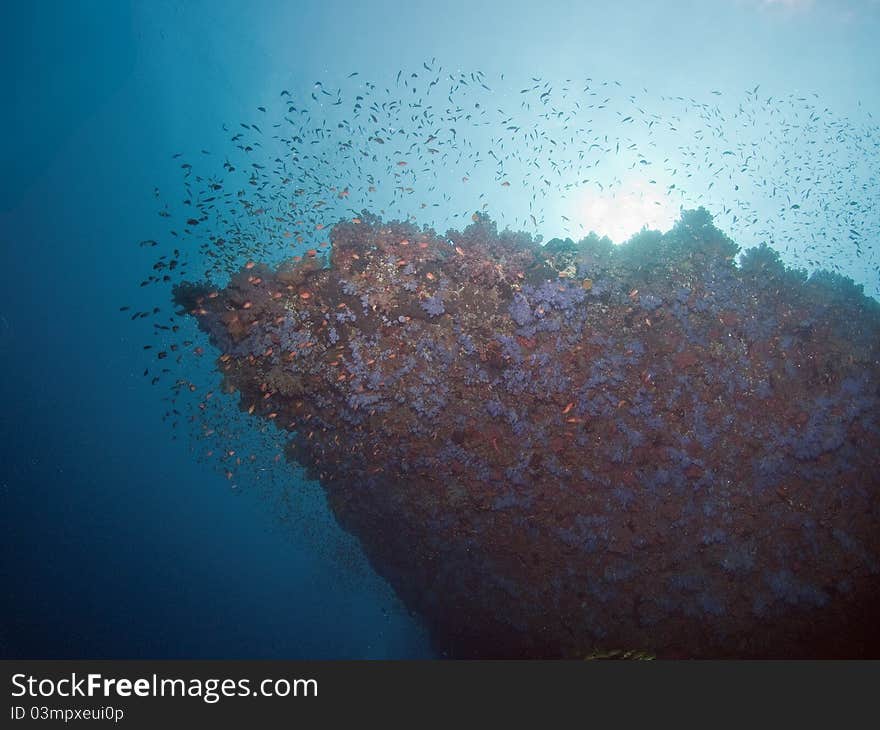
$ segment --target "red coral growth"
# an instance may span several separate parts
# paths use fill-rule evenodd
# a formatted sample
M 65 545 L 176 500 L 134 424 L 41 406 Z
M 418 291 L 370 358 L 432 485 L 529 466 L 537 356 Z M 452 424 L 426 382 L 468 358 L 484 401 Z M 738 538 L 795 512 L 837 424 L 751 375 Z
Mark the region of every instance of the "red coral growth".
M 830 277 L 811 280 L 774 270 L 772 287 L 754 269 L 738 269 L 731 260 L 736 247 L 701 216 L 692 214 L 667 235 L 609 250 L 590 241 L 541 247 L 526 236 L 502 231 L 480 214 L 464 232 L 437 233 L 365 215 L 332 228 L 328 267 L 318 256 L 272 269 L 257 265 L 240 272 L 218 296 L 199 286 L 180 287 L 176 296 L 223 352 L 217 364 L 247 410 L 291 432 L 288 456 L 308 466 L 327 492 L 331 507 L 407 604 L 425 617 L 439 652 L 453 656 L 584 656 L 601 647 L 642 649 L 663 656 L 879 656 L 880 640 L 875 624 L 880 578 L 880 491 L 877 483 L 880 307 Z

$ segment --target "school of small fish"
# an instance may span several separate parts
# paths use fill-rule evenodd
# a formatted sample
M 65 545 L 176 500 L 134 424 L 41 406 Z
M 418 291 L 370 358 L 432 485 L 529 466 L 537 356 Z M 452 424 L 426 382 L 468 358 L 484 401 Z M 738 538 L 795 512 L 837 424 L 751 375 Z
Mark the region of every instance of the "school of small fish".
M 675 208 L 706 206 L 719 226 L 745 247 L 765 241 L 785 255 L 787 264 L 809 269 L 828 268 L 854 279 L 875 296 L 880 290 L 877 232 L 880 228 L 880 130 L 869 111 L 856 118 L 839 117 L 814 94 L 767 93 L 759 84 L 736 95 L 711 89 L 705 99 L 651 94 L 648 89 L 626 89 L 620 82 L 589 77 L 553 80 L 537 76 L 518 81 L 447 68 L 433 59 L 414 69 L 400 70 L 385 79 L 369 80 L 356 71 L 332 85 L 328 80 L 284 90 L 238 122 L 222 125 L 229 144 L 223 149 L 176 152 L 170 158 L 181 174 L 180 190 L 153 190 L 160 221 L 138 246 L 155 255 L 140 286 L 162 292 L 147 305 L 119 307 L 152 338 L 142 346 L 151 359 L 142 373 L 154 385 L 169 385 L 167 420 L 194 424 L 198 437 L 220 439 L 205 455 L 219 455 L 227 477 L 258 458 L 222 446 L 222 440 L 251 438 L 212 397 L 216 383 L 194 383 L 184 364 L 206 352 L 198 333 L 165 308 L 170 288 L 187 278 L 207 279 L 220 286 L 242 266 L 302 258 L 324 262 L 330 228 L 340 220 L 358 220 L 363 211 L 444 230 L 469 219 L 475 209 L 490 213 L 500 226 L 580 239 L 590 231 L 590 220 L 578 212 L 584 194 L 609 198 L 633 183 L 646 186 Z

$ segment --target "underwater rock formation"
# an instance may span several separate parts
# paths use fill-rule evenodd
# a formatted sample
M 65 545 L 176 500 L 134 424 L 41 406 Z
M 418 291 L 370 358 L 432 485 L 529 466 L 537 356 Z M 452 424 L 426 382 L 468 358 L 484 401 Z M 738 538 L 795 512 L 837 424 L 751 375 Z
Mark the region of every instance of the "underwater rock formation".
M 689 210 L 669 233 L 644 232 L 620 247 L 595 237 L 538 244 L 525 234 L 498 231 L 490 219 L 475 213 L 473 226 L 443 235 L 364 214 L 332 228 L 330 250 L 277 268 L 249 263 L 222 291 L 205 284 L 181 284 L 174 295 L 221 352 L 217 365 L 243 409 L 290 432 L 288 454 L 319 480 L 341 525 L 358 537 L 376 569 L 426 622 L 439 654 L 454 657 L 583 657 L 603 649 L 634 649 L 665 657 L 879 656 L 880 562 L 880 423 L 880 305 L 842 276 L 787 270 L 769 247 L 751 249 L 735 264 L 738 247 L 713 226 L 709 213 Z

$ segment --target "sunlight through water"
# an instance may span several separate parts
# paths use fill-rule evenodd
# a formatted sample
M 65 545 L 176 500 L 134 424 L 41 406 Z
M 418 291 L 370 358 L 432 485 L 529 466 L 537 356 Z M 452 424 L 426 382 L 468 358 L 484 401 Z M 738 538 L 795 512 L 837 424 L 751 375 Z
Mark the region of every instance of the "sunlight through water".
M 573 218 L 585 232 L 593 231 L 601 236 L 606 236 L 616 243 L 622 243 L 644 228 L 666 231 L 671 228 L 679 213 L 677 207 L 657 189 L 653 186 L 640 181 L 626 183 L 618 190 L 599 192 L 592 190 L 584 193 L 577 201 Z

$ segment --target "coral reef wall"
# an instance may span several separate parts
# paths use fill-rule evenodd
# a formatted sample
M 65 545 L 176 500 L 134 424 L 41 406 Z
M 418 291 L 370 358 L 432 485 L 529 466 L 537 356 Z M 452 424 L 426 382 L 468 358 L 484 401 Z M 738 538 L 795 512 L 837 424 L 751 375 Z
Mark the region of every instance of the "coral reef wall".
M 592 236 L 579 243 L 555 240 L 542 247 L 527 235 L 501 231 L 480 213 L 466 230 L 437 233 L 365 214 L 332 228 L 331 249 L 273 268 L 251 262 L 222 291 L 198 282 L 176 287 L 176 301 L 211 336 L 228 391 L 239 393 L 241 408 L 290 432 L 288 454 L 319 480 L 340 523 L 359 538 L 375 567 L 429 626 L 438 653 L 456 657 L 582 657 L 601 649 L 640 649 L 662 657 L 879 656 L 880 516 L 878 393 L 880 386 L 880 306 L 842 276 L 789 271 L 770 248 L 751 249 L 736 265 L 737 246 L 713 226 L 711 216 L 702 209 L 685 212 L 670 233 L 644 232 L 620 247 Z

